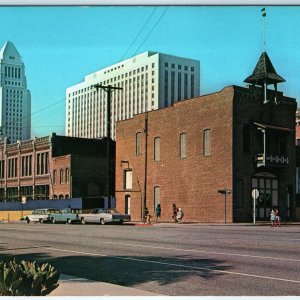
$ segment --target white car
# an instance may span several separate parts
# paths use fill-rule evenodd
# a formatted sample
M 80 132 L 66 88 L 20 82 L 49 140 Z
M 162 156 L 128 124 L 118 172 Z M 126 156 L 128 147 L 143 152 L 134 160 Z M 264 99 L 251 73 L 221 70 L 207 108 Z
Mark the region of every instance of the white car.
M 33 214 L 26 215 L 24 216 L 24 220 L 28 223 L 33 222 L 37 222 L 42 223 L 48 221 L 48 217 L 50 213 L 50 211 L 53 211 L 53 209 L 36 209 L 31 213 Z
M 103 225 L 106 223 L 117 223 L 122 224 L 123 222 L 130 221 L 131 219 L 130 215 L 126 214 L 119 213 L 116 209 L 111 209 L 95 208 L 89 213 L 84 214 L 79 214 L 79 219 L 82 224 L 89 223 L 101 223 L 99 224 Z

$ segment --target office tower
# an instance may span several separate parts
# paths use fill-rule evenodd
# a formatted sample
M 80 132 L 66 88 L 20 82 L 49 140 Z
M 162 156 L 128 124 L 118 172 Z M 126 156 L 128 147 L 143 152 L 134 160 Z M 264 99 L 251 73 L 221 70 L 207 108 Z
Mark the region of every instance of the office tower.
M 0 52 L 0 121 L 1 137 L 8 137 L 10 142 L 13 143 L 19 140 L 23 140 L 30 139 L 31 135 L 31 97 L 30 92 L 27 88 L 27 85 L 25 73 L 25 67 L 20 55 L 12 42 L 8 41 L 4 45 Z
M 169 106 L 178 101 L 199 96 L 200 92 L 200 61 L 168 55 L 155 52 L 145 52 L 138 55 L 115 64 L 95 72 L 86 76 L 84 81 L 66 89 L 66 135 L 78 137 L 95 138 L 103 137 L 107 135 L 107 92 L 100 88 L 95 90 L 94 85 L 99 83 L 103 86 L 111 86 L 123 89 L 113 91 L 111 95 L 111 137 L 115 140 L 115 121 L 124 120 L 131 118 L 137 114 Z

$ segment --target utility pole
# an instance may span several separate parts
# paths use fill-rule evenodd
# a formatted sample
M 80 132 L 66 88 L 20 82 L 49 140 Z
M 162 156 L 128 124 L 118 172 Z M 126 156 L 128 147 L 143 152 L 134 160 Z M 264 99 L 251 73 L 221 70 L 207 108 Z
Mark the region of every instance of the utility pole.
M 107 94 L 107 111 L 106 115 L 107 123 L 107 179 L 106 184 L 107 182 L 107 188 L 108 206 L 110 209 L 111 205 L 110 184 L 110 151 L 111 131 L 111 121 L 110 123 L 111 117 L 111 95 L 112 91 L 116 90 L 120 90 L 124 89 L 120 87 L 115 87 L 110 85 L 106 86 L 99 84 L 95 84 L 94 87 L 96 89 L 103 89 Z

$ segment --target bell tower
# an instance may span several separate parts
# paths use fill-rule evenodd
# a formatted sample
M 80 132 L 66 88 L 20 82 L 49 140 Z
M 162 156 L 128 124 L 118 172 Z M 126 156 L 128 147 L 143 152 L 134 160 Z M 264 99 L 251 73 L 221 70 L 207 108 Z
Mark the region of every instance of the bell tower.
M 265 104 L 269 102 L 267 95 L 267 86 L 273 84 L 276 93 L 277 91 L 277 84 L 285 81 L 285 79 L 278 75 L 265 49 L 265 21 L 266 13 L 265 8 L 262 9 L 263 25 L 263 51 L 260 57 L 252 74 L 243 81 L 254 86 L 258 86 L 263 87 L 264 91 L 264 99 L 263 103 Z M 277 99 L 275 96 L 275 104 L 277 104 Z

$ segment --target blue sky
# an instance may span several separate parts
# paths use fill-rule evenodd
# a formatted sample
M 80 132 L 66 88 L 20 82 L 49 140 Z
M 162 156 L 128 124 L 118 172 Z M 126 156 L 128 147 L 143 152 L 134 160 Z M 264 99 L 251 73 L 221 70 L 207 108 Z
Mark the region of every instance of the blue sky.
M 148 50 L 200 60 L 200 89 L 202 95 L 220 90 L 226 86 L 234 84 L 244 86 L 243 80 L 252 73 L 262 51 L 262 27 L 261 6 L 91 6 L 67 6 L 41 7 L 18 6 L 4 7 L 0 8 L 0 48 L 8 40 L 14 43 L 24 62 L 26 69 L 27 84 L 32 96 L 32 136 L 43 136 L 51 133 L 64 134 L 65 122 L 65 89 L 83 80 L 84 76 L 104 67 Z M 300 99 L 299 75 L 300 71 L 300 6 L 266 6 L 267 15 L 265 19 L 266 29 L 266 50 L 276 70 L 287 82 L 278 86 L 288 96 Z

